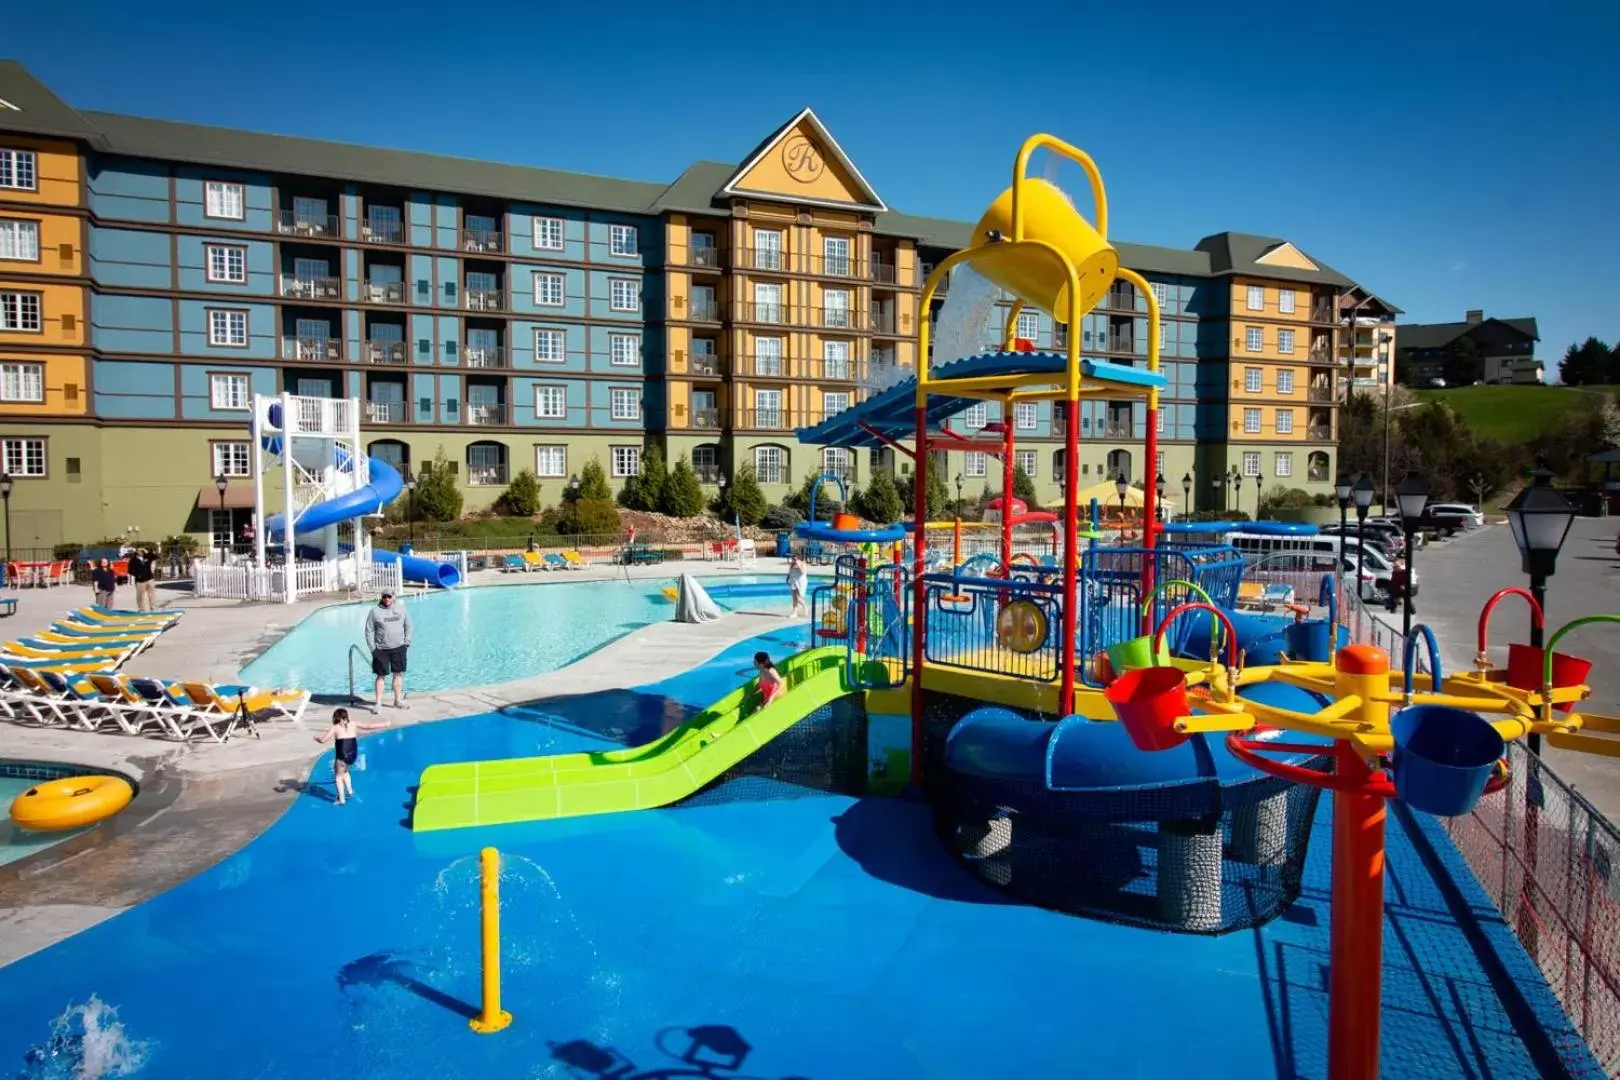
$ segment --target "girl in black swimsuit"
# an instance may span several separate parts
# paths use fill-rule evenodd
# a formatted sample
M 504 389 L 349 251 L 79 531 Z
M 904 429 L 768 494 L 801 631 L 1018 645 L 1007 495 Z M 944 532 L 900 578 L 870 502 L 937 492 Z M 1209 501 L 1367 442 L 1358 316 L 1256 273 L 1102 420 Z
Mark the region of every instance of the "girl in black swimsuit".
M 318 743 L 334 742 L 334 762 L 336 801 L 341 806 L 353 793 L 351 769 L 358 759 L 358 736 L 363 732 L 379 730 L 389 727 L 389 723 L 360 724 L 351 720 L 347 709 L 339 708 L 332 713 L 332 724 L 328 731 L 314 737 Z

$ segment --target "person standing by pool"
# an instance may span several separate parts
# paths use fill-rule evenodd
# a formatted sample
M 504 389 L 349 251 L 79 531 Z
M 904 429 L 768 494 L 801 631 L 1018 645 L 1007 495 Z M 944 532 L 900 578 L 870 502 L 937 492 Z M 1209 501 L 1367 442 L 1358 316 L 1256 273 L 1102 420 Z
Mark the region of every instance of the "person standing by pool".
M 150 552 L 143 547 L 136 550 L 130 557 L 128 561 L 129 576 L 134 585 L 138 611 L 155 611 L 155 571 L 154 560 Z
M 402 604 L 396 604 L 392 592 L 383 592 L 377 605 L 368 613 L 364 627 L 364 641 L 371 653 L 375 685 L 374 708 L 380 711 L 385 681 L 392 676 L 393 705 L 397 708 L 405 708 L 403 682 L 407 666 L 407 651 L 411 641 L 412 627 L 410 616 Z
M 95 596 L 95 604 L 105 608 L 113 608 L 117 578 L 108 559 L 102 557 L 91 571 L 91 581 Z
M 346 708 L 336 708 L 332 715 L 332 724 L 328 731 L 313 737 L 316 742 L 324 745 L 328 742 L 334 742 L 334 773 L 337 805 L 344 805 L 346 798 L 354 796 L 351 771 L 358 759 L 358 737 L 363 732 L 381 730 L 389 727 L 389 723 L 361 724 L 351 719 Z
M 793 555 L 790 559 L 787 577 L 787 583 L 790 590 L 792 605 L 789 618 L 798 617 L 805 613 L 806 606 L 805 601 L 807 586 L 807 573 L 799 556 Z

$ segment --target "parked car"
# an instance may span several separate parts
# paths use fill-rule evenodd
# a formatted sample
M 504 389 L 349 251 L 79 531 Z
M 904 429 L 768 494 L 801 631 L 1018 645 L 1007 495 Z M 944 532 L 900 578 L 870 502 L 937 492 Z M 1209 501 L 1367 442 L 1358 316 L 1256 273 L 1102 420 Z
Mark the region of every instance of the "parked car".
M 1465 526 L 1470 528 L 1484 526 L 1484 515 L 1478 508 L 1470 504 L 1452 503 L 1432 503 L 1428 508 L 1428 513 L 1433 514 L 1437 519 L 1460 518 L 1465 520 Z
M 1347 524 L 1342 531 L 1342 535 L 1353 538 L 1357 537 L 1363 530 L 1370 541 L 1377 544 L 1391 554 L 1399 554 L 1405 551 L 1405 537 L 1399 525 L 1384 520 L 1370 520 L 1360 527 L 1354 523 Z M 1321 533 L 1328 535 L 1341 535 L 1341 528 L 1335 524 L 1321 527 Z

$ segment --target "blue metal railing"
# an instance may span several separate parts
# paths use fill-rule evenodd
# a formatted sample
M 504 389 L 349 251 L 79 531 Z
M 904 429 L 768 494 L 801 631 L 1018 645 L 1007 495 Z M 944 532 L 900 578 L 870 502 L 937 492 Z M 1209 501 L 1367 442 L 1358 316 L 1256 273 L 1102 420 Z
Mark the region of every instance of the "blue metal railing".
M 924 576 L 927 613 L 926 661 L 933 665 L 1036 681 L 1058 680 L 1063 609 L 1060 585 L 1014 579 L 984 578 L 944 573 Z M 1002 633 L 999 624 L 1004 610 L 1017 601 L 1028 604 L 1035 610 L 1019 609 L 1031 619 L 1021 622 L 1013 634 Z

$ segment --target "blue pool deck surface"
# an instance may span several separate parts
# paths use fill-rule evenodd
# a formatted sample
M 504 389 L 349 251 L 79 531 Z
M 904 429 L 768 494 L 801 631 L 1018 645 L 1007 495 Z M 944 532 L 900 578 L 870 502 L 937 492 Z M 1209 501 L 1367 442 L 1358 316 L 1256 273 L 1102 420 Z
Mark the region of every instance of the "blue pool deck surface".
M 1325 1077 L 1328 962 L 1328 803 L 1317 817 L 1301 900 L 1282 918 L 1258 930 L 1205 939 L 1126 928 L 1020 906 L 977 882 L 947 857 L 921 804 L 782 789 L 777 798 L 417 836 L 407 829 L 411 789 L 424 765 L 642 741 L 734 687 L 755 648 L 785 653 L 802 645 L 803 627 L 743 642 L 697 669 L 644 690 L 594 694 L 378 734 L 364 739 L 354 804 L 331 804 L 329 753 L 285 816 L 240 853 L 177 888 L 0 972 L 0 1077 L 69 1078 L 91 1057 L 121 1064 L 89 1075 L 179 1078 L 436 1077 L 440 1078 L 735 1077 L 822 1080 Z M 1582 1049 L 1545 985 L 1434 822 L 1390 814 L 1382 1060 L 1387 1080 L 1538 1077 L 1581 1062 Z M 477 851 L 488 844 L 503 851 L 504 1033 L 480 1037 L 466 1028 L 479 992 Z

